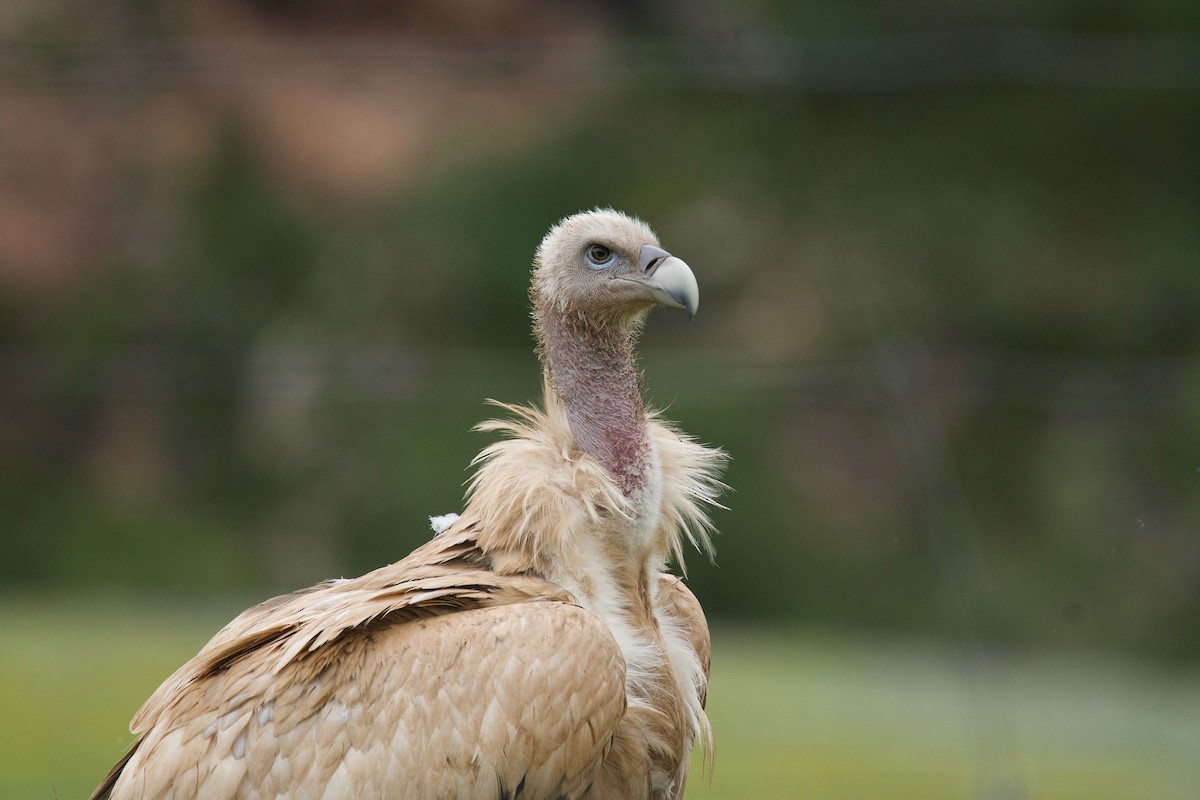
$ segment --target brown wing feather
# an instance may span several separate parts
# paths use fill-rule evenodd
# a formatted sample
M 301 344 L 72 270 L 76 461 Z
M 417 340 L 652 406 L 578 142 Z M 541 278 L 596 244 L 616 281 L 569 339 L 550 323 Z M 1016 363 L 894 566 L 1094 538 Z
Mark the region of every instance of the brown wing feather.
M 391 624 L 386 619 L 358 630 L 271 673 L 267 654 L 250 653 L 186 687 L 167 704 L 112 785 L 111 798 L 274 797 L 290 791 L 294 797 L 497 797 L 523 789 L 525 796 L 576 797 L 584 791 L 603 757 L 625 708 L 624 662 L 616 643 L 598 618 L 576 606 L 550 601 L 483 608 Z
M 90 800 L 109 800 L 114 786 L 129 761 L 137 751 L 140 741 L 135 741 L 124 755 L 110 770 L 97 788 L 90 797 Z
M 679 577 L 664 573 L 659 576 L 660 583 L 657 601 L 659 608 L 671 619 L 675 620 L 701 665 L 706 684 L 710 674 L 711 660 L 711 640 L 706 618 L 700 602 Z M 700 695 L 702 706 L 706 700 L 706 685 Z
M 701 673 L 691 675 L 701 710 L 706 706 L 708 684 L 711 662 L 711 642 L 707 622 L 699 601 L 682 580 L 674 575 L 664 573 L 659 575 L 659 591 L 656 599 L 658 608 L 666 620 L 672 622 L 675 628 L 695 657 Z M 700 710 L 695 721 L 699 727 L 699 739 L 711 776 L 713 746 L 711 729 L 706 718 Z M 691 753 L 683 755 L 676 777 L 673 798 L 682 798 L 686 787 Z
M 575 796 L 589 783 L 611 740 L 625 707 L 625 663 L 609 629 L 558 586 L 528 575 L 499 576 L 485 568 L 468 529 L 450 530 L 401 561 L 352 580 L 331 582 L 271 600 L 242 613 L 156 691 L 135 716 L 131 729 L 143 735 L 96 792 L 95 798 L 273 797 L 284 791 L 295 797 L 494 797 L 523 785 L 525 795 Z
M 445 533 L 400 561 L 351 580 L 332 581 L 269 600 L 242 613 L 215 635 L 195 657 L 183 665 L 155 691 L 133 718 L 130 729 L 137 734 L 149 728 L 168 705 L 186 687 L 250 653 L 275 657 L 266 669 L 276 673 L 289 662 L 330 643 L 354 629 L 385 617 L 395 622 L 471 608 L 550 598 L 573 603 L 573 598 L 560 587 L 537 578 L 518 575 L 500 577 L 480 565 L 478 551 L 471 549 L 473 538 L 470 530 Z

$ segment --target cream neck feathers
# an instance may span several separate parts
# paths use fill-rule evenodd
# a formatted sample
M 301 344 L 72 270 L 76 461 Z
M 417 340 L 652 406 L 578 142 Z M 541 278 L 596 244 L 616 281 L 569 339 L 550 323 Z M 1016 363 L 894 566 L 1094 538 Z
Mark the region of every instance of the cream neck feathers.
M 722 451 L 701 444 L 680 432 L 653 412 L 643 413 L 642 422 L 657 476 L 654 508 L 639 509 L 602 462 L 576 447 L 567 412 L 552 386 L 546 386 L 544 409 L 496 403 L 513 414 L 513 419 L 482 422 L 476 429 L 508 436 L 484 449 L 474 461 L 477 471 L 470 482 L 463 522 L 473 523 L 478 544 L 501 573 L 533 572 L 553 580 L 565 567 L 574 572 L 602 569 L 604 564 L 575 563 L 591 549 L 584 544 L 622 528 L 643 534 L 641 543 L 618 539 L 607 543 L 605 554 L 620 571 L 660 570 L 670 557 L 682 563 L 684 540 L 710 554 L 712 526 L 707 513 L 725 487 L 718 478 L 726 457 Z M 639 523 L 653 522 L 647 531 Z

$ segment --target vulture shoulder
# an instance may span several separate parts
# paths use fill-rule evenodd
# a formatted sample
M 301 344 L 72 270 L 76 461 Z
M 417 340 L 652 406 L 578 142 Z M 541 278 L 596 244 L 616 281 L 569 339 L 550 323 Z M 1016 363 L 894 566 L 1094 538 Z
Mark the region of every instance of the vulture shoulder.
M 160 687 L 137 714 L 131 727 L 141 738 L 96 792 L 94 798 L 249 798 L 285 796 L 298 785 L 312 798 L 395 797 L 576 797 L 584 794 L 608 751 L 626 707 L 624 657 L 606 625 L 555 585 L 529 576 L 498 576 L 454 557 L 466 538 L 451 530 L 401 562 L 351 581 L 331 582 L 273 600 L 244 612 Z
M 657 605 L 662 614 L 673 626 L 673 632 L 679 640 L 682 652 L 694 657 L 702 673 L 695 678 L 702 708 L 706 703 L 707 685 L 711 668 L 711 642 L 707 621 L 699 601 L 681 579 L 669 573 L 662 573 L 659 577 L 660 584 Z M 688 674 L 688 670 L 676 665 L 677 674 Z

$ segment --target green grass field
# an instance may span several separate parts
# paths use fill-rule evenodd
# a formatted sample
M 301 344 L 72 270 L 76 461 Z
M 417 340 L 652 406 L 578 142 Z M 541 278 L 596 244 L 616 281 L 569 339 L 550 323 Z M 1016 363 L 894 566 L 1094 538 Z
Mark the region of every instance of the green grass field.
M 966 658 L 938 647 L 844 639 L 769 630 L 717 629 L 709 710 L 716 734 L 717 751 L 710 784 L 698 759 L 689 786 L 689 798 L 920 799 L 1168 800 L 1200 797 L 1200 674 L 1099 657 Z M 167 602 L 90 601 L 24 596 L 5 598 L 0 607 L 0 789 L 0 799 L 19 800 L 85 797 L 130 742 L 125 723 L 146 695 L 240 606 L 234 603 L 193 608 Z

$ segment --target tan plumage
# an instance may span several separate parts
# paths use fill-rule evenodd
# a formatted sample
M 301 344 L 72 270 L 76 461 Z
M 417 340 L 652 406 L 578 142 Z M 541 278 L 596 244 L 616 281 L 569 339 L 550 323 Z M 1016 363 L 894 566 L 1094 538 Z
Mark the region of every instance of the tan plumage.
M 615 212 L 598 210 L 566 219 L 543 240 L 534 271 L 534 317 L 546 378 L 544 409 L 503 406 L 514 418 L 478 426 L 508 436 L 481 452 L 463 513 L 450 527 L 400 561 L 351 580 L 331 581 L 257 605 L 238 616 L 152 695 L 131 722 L 140 739 L 95 792 L 94 798 L 648 798 L 681 796 L 692 746 L 709 740 L 705 703 L 709 655 L 708 629 L 696 597 L 663 567 L 685 538 L 707 549 L 709 526 L 703 507 L 716 501 L 721 453 L 686 438 L 642 408 L 635 375 L 631 388 L 632 345 L 648 308 L 656 302 L 696 308 L 695 282 L 684 264 L 666 256 L 644 224 Z M 601 267 L 589 262 L 598 245 L 613 257 Z

